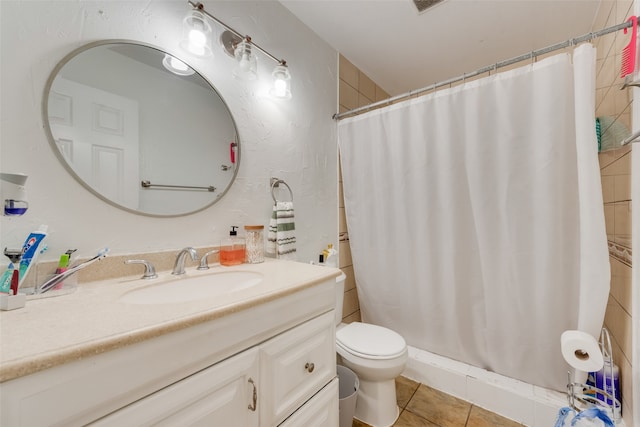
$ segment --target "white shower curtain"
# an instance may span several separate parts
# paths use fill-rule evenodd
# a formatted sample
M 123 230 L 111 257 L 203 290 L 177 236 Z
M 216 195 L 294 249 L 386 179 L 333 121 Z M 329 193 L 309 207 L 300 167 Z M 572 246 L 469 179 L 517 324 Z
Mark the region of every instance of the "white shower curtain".
M 531 383 L 559 390 L 565 389 L 567 365 L 560 354 L 560 335 L 564 330 L 577 329 L 599 336 L 609 289 L 609 269 L 594 123 L 594 86 L 595 48 L 583 44 L 572 55 L 561 54 L 533 64 L 340 121 L 338 129 L 347 222 L 363 320 L 389 327 L 403 335 L 410 345 Z

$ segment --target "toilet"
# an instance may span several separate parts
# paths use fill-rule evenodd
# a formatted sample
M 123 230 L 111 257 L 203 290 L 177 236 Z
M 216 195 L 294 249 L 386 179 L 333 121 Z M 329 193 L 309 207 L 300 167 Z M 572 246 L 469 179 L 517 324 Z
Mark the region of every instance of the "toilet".
M 407 344 L 402 336 L 391 330 L 380 326 L 358 322 L 347 324 L 341 324 L 342 310 L 344 295 L 344 282 L 347 276 L 343 274 L 336 279 L 336 346 L 339 357 L 339 363 L 351 369 L 357 376 L 359 380 L 359 388 L 355 413 L 355 418 L 374 427 L 391 427 L 397 419 L 399 414 L 396 397 L 395 384 L 395 378 L 403 372 L 408 356 Z

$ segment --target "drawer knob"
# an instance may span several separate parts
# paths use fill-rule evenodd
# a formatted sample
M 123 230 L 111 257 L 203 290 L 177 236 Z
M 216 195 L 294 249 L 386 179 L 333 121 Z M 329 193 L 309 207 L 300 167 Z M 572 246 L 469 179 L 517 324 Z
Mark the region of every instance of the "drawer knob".
M 305 369 L 310 373 L 312 373 L 315 367 L 313 363 L 306 363 L 305 365 Z

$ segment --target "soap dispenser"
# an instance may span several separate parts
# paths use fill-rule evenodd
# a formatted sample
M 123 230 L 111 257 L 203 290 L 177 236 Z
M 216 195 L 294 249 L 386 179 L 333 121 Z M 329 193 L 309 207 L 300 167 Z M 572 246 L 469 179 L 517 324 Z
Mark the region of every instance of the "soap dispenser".
M 238 265 L 245 262 L 246 252 L 245 240 L 237 235 L 237 226 L 232 226 L 228 238 L 223 240 L 220 245 L 219 256 L 220 264 L 226 266 Z

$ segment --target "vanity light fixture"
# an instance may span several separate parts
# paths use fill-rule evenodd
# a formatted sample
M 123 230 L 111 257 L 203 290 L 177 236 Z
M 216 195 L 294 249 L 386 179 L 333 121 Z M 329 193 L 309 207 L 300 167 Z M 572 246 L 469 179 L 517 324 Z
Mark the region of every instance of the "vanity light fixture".
M 220 41 L 225 49 L 237 62 L 233 75 L 240 80 L 253 80 L 257 78 L 257 60 L 255 50 L 259 51 L 277 64 L 272 73 L 273 79 L 273 86 L 269 92 L 272 97 L 283 99 L 292 99 L 290 85 L 291 77 L 285 60 L 277 58 L 255 43 L 250 36 L 244 36 L 205 10 L 202 3 L 186 0 L 192 8 L 183 20 L 182 40 L 179 45 L 188 52 L 199 57 L 211 56 L 211 41 L 213 33 L 212 27 L 205 18 L 209 18 L 224 28 L 225 30 L 220 37 Z
M 282 60 L 280 64 L 275 67 L 272 73 L 274 81 L 273 86 L 270 91 L 270 95 L 271 95 L 277 98 L 286 99 L 291 99 L 292 95 L 291 96 L 290 83 L 291 77 L 287 66 L 286 61 Z
M 183 62 L 176 58 L 166 53 L 162 62 L 166 69 L 174 74 L 181 76 L 188 76 L 194 74 L 195 72 L 193 69 Z
M 238 63 L 234 71 L 234 76 L 241 80 L 255 80 L 257 77 L 257 60 L 256 56 L 252 51 L 251 38 L 247 36 L 237 44 L 234 51 L 234 55 Z
M 212 37 L 212 28 L 202 11 L 198 9 L 194 9 L 189 11 L 183 20 L 182 27 L 182 36 L 180 45 L 183 49 L 197 57 L 205 57 L 212 56 L 212 50 L 210 46 Z

